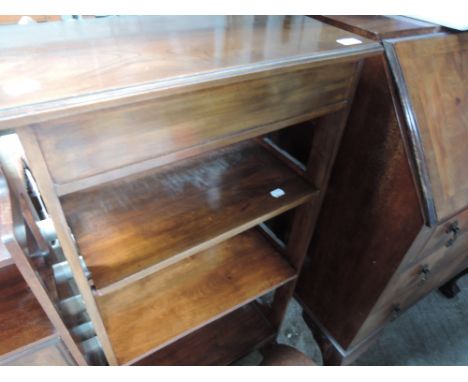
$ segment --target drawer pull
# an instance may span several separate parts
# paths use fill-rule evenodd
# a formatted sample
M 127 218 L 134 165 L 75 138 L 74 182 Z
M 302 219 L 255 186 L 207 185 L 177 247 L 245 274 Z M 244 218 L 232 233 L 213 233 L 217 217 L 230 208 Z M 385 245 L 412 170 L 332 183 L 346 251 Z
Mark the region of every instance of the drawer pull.
M 459 226 L 458 221 L 454 221 L 454 222 L 450 224 L 446 231 L 447 234 L 451 234 L 453 235 L 445 244 L 446 247 L 449 247 L 453 245 L 457 238 L 460 230 Z
M 426 281 L 427 280 L 430 273 L 431 272 L 428 265 L 424 265 L 423 264 L 422 269 L 419 273 L 420 279 L 420 283 L 422 283 Z

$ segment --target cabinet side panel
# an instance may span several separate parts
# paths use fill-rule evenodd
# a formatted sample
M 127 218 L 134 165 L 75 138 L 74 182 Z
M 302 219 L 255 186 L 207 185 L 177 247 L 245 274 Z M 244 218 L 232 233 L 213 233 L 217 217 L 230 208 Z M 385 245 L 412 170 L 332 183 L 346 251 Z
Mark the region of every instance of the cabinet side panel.
M 417 192 L 406 155 L 403 140 L 397 121 L 384 69 L 385 62 L 383 56 L 366 59 L 354 102 L 345 131 L 317 226 L 298 285 L 297 294 L 300 299 L 344 349 L 348 347 L 421 228 L 423 221 L 418 201 Z

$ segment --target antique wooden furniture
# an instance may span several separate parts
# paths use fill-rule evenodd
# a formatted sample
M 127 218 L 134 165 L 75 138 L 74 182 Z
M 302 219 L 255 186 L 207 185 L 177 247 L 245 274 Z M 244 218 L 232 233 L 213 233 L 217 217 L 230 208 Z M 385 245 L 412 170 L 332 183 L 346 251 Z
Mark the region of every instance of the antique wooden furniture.
M 390 68 L 383 55 L 366 59 L 352 108 L 337 157 L 316 229 L 298 284 L 296 293 L 305 310 L 307 320 L 321 342 L 325 363 L 330 364 L 349 364 L 366 349 L 378 335 L 386 322 L 393 319 L 433 289 L 437 288 L 468 266 L 468 162 L 467 65 L 468 34 L 431 34 L 422 36 L 383 41 Z
M 47 264 L 55 254 L 53 249 L 48 245 L 39 232 L 39 228 L 32 214 L 22 214 L 20 204 L 27 204 L 27 198 L 16 199 L 16 196 L 26 196 L 19 193 L 13 193 L 7 185 L 7 180 L 0 168 L 0 233 L 3 246 L 3 258 L 0 264 L 0 365 L 86 365 L 87 361 L 60 316 L 67 311 L 66 300 L 62 305 L 56 304 L 57 287 L 47 271 Z M 35 212 L 33 208 L 27 211 Z
M 305 255 L 364 58 L 381 51 L 379 44 L 304 17 L 116 17 L 75 23 L 55 23 L 0 30 L 0 34 L 11 33 L 15 39 L 1 39 L 0 68 L 8 80 L 0 87 L 0 128 L 17 132 L 75 282 L 109 364 L 227 364 L 274 336 L 295 286 L 295 281 Z M 256 299 L 274 292 L 272 302 Z M 290 223 L 287 234 L 274 234 Z M 35 28 L 32 34 L 24 28 Z

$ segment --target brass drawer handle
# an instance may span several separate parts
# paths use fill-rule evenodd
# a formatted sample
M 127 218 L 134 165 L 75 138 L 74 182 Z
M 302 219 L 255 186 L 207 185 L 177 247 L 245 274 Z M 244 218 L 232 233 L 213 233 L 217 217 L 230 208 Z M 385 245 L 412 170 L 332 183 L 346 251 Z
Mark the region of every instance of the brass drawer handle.
M 454 222 L 450 224 L 446 231 L 447 234 L 451 234 L 453 235 L 445 244 L 446 247 L 449 247 L 453 245 L 457 239 L 458 235 L 458 234 L 460 231 L 459 225 L 458 221 L 454 221 Z
M 429 275 L 431 271 L 428 265 L 426 265 L 426 264 L 422 266 L 422 270 L 419 273 L 420 279 L 420 283 L 425 283 L 423 282 L 427 281 Z

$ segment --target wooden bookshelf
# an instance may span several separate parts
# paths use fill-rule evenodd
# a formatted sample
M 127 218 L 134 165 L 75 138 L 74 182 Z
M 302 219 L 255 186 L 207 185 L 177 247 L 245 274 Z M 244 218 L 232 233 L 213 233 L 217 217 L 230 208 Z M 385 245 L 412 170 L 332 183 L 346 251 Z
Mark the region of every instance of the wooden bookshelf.
M 341 41 L 355 35 L 302 16 L 124 17 L 42 25 L 33 39 L 20 33 L 14 43 L 0 43 L 10 68 L 22 68 L 21 76 L 37 81 L 16 83 L 17 71 L 7 85 L 11 94 L 0 95 L 6 109 L 0 111 L 0 129 L 16 129 L 72 275 L 99 340 L 91 339 L 93 344 L 100 343 L 110 365 L 133 364 L 156 352 L 168 363 L 180 364 L 178 344 L 194 341 L 210 353 L 209 364 L 228 363 L 277 332 L 294 291 L 295 281 L 307 250 L 364 59 L 382 50 L 379 44 L 359 37 L 359 44 L 348 46 Z M 275 246 L 258 227 L 279 227 L 290 226 L 282 244 Z M 275 295 L 263 318 L 248 304 L 268 292 Z M 266 145 L 262 137 L 282 129 L 270 145 Z M 298 148 L 304 154 L 295 159 L 289 148 Z M 27 86 L 30 91 L 19 97 L 14 92 Z M 302 123 L 305 136 L 290 127 Z M 204 362 L 191 355 L 190 363 Z M 17 45 L 28 54 L 17 55 Z M 272 221 L 288 212 L 286 220 Z M 49 70 L 38 70 L 38 61 Z M 221 331 L 227 334 L 223 342 L 219 339 Z M 83 270 L 81 258 L 90 273 Z M 246 342 L 237 342 L 245 334 Z
M 119 363 L 124 364 L 131 363 L 137 358 L 161 347 L 191 332 L 295 278 L 296 273 L 283 257 L 275 251 L 267 239 L 256 228 L 238 235 L 196 255 L 185 259 L 113 293 L 97 298 L 98 305 Z
M 126 178 L 62 197 L 63 208 L 78 244 L 81 253 L 85 259 L 96 287 L 104 292 L 110 284 L 118 282 L 122 285 L 161 268 L 215 244 L 309 200 L 317 193 L 313 187 L 257 143 L 251 141 L 238 144 L 176 163 L 136 177 Z M 280 198 L 273 197 L 270 192 L 280 187 L 286 193 Z
M 14 263 L 7 266 L 0 268 L 0 356 L 7 354 L 51 336 L 55 333 L 54 327 L 47 317 L 45 313 Z
M 138 366 L 214 366 L 221 366 L 230 364 L 250 351 L 271 339 L 276 334 L 275 330 L 261 312 L 256 302 L 252 302 L 209 324 L 135 363 Z M 204 349 L 201 353 L 192 349 Z

